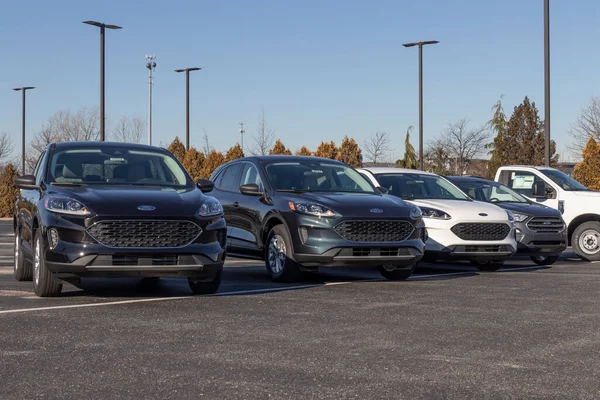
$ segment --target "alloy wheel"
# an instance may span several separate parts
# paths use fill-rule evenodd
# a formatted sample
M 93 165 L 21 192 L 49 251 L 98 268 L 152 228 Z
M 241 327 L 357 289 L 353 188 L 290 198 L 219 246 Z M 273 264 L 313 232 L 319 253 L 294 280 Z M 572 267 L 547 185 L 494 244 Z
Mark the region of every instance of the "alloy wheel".
M 36 287 L 39 283 L 40 275 L 40 263 L 41 265 L 40 256 L 40 250 L 41 244 L 39 240 L 36 243 L 35 247 L 34 262 L 34 279 Z
M 268 257 L 269 267 L 274 274 L 280 274 L 283 270 L 285 264 L 286 256 L 286 247 L 285 243 L 283 239 L 280 235 L 274 235 L 271 239 L 269 244 Z

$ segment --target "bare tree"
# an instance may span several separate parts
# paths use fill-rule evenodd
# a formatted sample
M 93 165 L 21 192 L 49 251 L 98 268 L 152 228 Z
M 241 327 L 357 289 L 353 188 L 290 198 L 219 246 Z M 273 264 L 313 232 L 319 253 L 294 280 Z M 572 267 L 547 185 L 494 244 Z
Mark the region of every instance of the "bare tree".
M 437 146 L 441 146 L 445 150 L 454 167 L 454 174 L 459 175 L 463 175 L 472 160 L 486 153 L 486 145 L 489 141 L 490 133 L 487 124 L 473 129 L 468 129 L 469 119 L 462 119 L 454 123 L 450 123 L 439 139 Z
M 210 146 L 208 135 L 205 129 L 204 130 L 205 134 L 203 140 L 204 141 L 203 148 L 203 152 L 206 158 L 210 154 L 213 148 L 214 147 Z
M 441 138 L 437 138 L 429 144 L 425 152 L 424 157 L 426 168 L 429 172 L 435 173 L 439 175 L 446 175 L 450 172 L 449 157 L 445 144 Z
M 130 119 L 125 116 L 120 118 L 113 131 L 113 135 L 116 141 L 120 142 L 133 143 L 141 143 L 141 137 L 145 127 L 145 122 L 140 118 L 136 116 Z
M 600 97 L 592 97 L 588 105 L 581 109 L 581 114 L 575 123 L 571 128 L 569 132 L 573 140 L 568 146 L 568 148 L 577 159 L 581 159 L 581 153 L 590 137 L 594 137 L 595 141 L 600 141 Z
M 7 132 L 3 132 L 1 133 L 0 134 L 0 162 L 4 163 L 5 162 L 8 155 L 13 151 L 14 145 L 12 141 L 11 137 Z
M 254 139 L 255 145 L 252 150 L 252 155 L 267 155 L 272 148 L 274 144 L 275 140 L 275 131 L 269 125 L 266 120 L 264 110 L 263 110 L 260 115 L 258 120 L 257 131 L 256 135 Z
M 367 160 L 371 161 L 375 164 L 393 150 L 391 146 L 391 142 L 390 137 L 388 132 L 377 132 L 364 142 L 364 149 Z
M 82 108 L 74 115 L 72 123 L 73 127 L 73 133 L 70 137 L 70 140 L 75 141 L 98 141 L 100 136 L 99 127 L 100 119 L 98 106 L 88 110 L 86 107 Z

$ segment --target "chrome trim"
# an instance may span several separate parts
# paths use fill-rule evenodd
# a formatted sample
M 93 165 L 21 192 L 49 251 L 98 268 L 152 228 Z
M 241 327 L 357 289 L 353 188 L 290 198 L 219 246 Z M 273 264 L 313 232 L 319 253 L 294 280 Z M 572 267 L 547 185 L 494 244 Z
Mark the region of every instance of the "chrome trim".
M 192 244 L 203 233 L 203 229 L 199 225 L 192 221 L 186 220 L 167 220 L 145 219 L 117 219 L 113 220 L 102 220 L 94 222 L 93 224 L 86 228 L 86 233 L 91 237 L 99 244 L 107 248 L 114 249 L 180 249 L 188 246 Z M 198 235 L 194 237 L 191 241 L 186 244 L 181 246 L 169 247 L 132 247 L 110 246 L 106 245 L 100 241 L 89 232 L 89 229 L 100 223 L 107 222 L 141 222 L 139 221 L 148 222 L 183 222 L 190 223 L 196 226 L 199 230 Z

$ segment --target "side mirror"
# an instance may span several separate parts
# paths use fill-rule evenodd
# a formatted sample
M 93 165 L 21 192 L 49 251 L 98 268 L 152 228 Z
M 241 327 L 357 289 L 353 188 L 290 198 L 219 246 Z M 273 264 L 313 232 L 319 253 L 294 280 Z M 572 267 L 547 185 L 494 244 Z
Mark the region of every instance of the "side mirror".
M 240 186 L 239 189 L 241 194 L 251 196 L 262 196 L 264 192 L 262 192 L 257 184 L 252 183 L 250 184 L 245 184 Z
M 20 189 L 33 189 L 37 188 L 36 181 L 36 179 L 34 175 L 23 175 L 15 178 L 15 182 L 16 186 Z
M 206 193 L 212 191 L 214 187 L 214 183 L 210 180 L 204 179 L 201 178 L 196 181 L 196 186 L 204 193 Z
M 532 187 L 532 196 L 534 197 L 543 198 L 541 197 L 546 197 L 547 195 L 546 185 L 542 182 L 537 181 L 539 182 L 534 182 L 533 186 Z
M 389 192 L 389 190 L 388 189 L 384 187 L 378 186 L 376 189 L 382 194 L 388 194 Z

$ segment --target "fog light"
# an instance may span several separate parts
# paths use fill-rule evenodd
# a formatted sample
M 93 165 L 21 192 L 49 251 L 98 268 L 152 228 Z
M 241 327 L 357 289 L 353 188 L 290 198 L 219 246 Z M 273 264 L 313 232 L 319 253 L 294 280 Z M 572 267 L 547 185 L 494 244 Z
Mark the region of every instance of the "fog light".
M 54 228 L 50 228 L 48 231 L 48 240 L 50 249 L 53 250 L 58 245 L 59 239 L 58 231 Z
M 524 235 L 521 230 L 517 228 L 516 230 L 515 228 L 515 239 L 519 242 L 520 242 L 524 239 Z
M 301 240 L 304 245 L 308 240 L 308 232 L 307 228 L 303 227 L 300 227 L 299 230 Z

